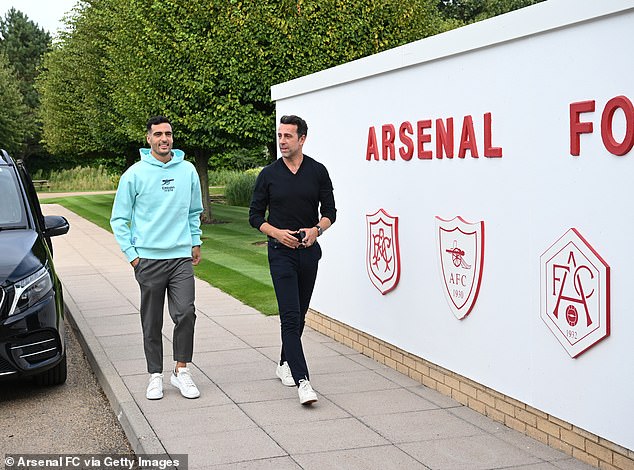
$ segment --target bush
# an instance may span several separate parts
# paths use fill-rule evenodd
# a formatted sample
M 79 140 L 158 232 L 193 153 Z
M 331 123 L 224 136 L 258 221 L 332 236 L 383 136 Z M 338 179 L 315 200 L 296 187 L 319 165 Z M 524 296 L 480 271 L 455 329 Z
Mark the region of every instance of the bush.
M 105 167 L 101 165 L 97 167 L 83 167 L 79 166 L 69 170 L 57 170 L 45 171 L 39 170 L 32 174 L 32 179 L 47 179 L 51 186 L 51 191 L 84 191 L 107 190 L 112 190 L 117 188 L 118 182 L 120 176 L 109 173 Z
M 224 186 L 232 179 L 240 175 L 240 171 L 234 170 L 221 169 L 219 170 L 212 170 L 208 172 L 208 182 L 210 186 Z
M 231 150 L 223 154 L 217 154 L 210 160 L 209 165 L 212 170 L 230 169 L 237 170 L 244 170 L 253 168 L 270 163 L 270 156 L 265 146 L 248 149 L 243 149 Z
M 234 206 L 249 207 L 259 169 L 256 169 L 237 174 L 230 178 L 225 187 L 225 197 L 228 204 Z

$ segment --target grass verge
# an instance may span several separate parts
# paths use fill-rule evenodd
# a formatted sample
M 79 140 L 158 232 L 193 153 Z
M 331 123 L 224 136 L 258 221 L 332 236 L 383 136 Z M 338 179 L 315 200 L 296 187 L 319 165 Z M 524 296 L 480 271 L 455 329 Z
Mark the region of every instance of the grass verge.
M 273 287 L 268 268 L 267 249 L 265 243 L 266 237 L 248 224 L 248 208 L 230 206 L 221 204 L 212 204 L 212 216 L 221 223 L 202 226 L 202 236 L 203 244 L 201 248 L 202 262 L 194 268 L 196 276 L 261 312 L 268 315 L 277 314 L 278 310 Z M 60 204 L 84 218 L 111 232 L 109 222 L 114 194 L 72 196 L 42 200 L 42 204 L 51 203 Z

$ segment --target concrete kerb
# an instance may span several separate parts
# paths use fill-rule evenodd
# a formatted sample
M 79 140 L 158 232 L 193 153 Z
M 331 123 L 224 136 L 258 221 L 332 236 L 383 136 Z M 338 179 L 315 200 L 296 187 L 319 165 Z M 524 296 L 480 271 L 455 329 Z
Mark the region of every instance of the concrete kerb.
M 128 439 L 132 448 L 136 454 L 167 455 L 166 451 L 153 429 L 143 414 L 103 349 L 69 292 L 64 288 L 64 297 L 69 323 L 75 328 L 78 339 L 94 372 L 110 403 L 112 408 Z

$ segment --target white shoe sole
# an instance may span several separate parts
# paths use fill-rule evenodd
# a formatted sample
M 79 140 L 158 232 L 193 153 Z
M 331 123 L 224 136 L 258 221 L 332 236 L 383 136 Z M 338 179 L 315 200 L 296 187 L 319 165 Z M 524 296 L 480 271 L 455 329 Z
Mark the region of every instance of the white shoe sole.
M 318 401 L 318 398 L 315 396 L 313 399 L 312 397 L 304 400 L 305 401 L 300 400 L 301 405 L 305 406 L 310 405 Z

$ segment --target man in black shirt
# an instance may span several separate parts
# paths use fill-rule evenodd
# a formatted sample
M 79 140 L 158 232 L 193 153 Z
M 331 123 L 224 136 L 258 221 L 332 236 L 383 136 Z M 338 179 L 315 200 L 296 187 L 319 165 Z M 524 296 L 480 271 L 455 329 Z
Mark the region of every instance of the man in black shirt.
M 263 169 L 257 178 L 249 213 L 250 224 L 268 236 L 268 258 L 280 315 L 282 344 L 280 361 L 275 372 L 285 386 L 297 386 L 301 405 L 306 405 L 317 401 L 317 396 L 309 383 L 309 374 L 301 341 L 305 320 L 317 274 L 318 262 L 322 254 L 317 238 L 335 222 L 336 211 L 332 184 L 327 170 L 324 165 L 303 154 L 302 150 L 307 134 L 307 123 L 298 116 L 282 116 L 278 132 L 278 144 L 282 157 Z M 264 217 L 268 208 L 268 220 Z

